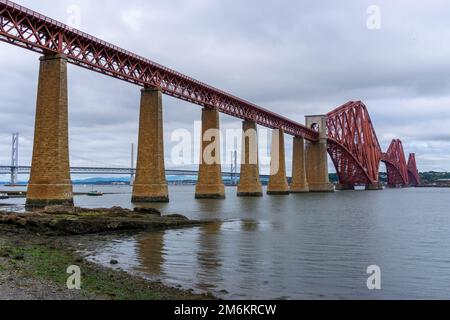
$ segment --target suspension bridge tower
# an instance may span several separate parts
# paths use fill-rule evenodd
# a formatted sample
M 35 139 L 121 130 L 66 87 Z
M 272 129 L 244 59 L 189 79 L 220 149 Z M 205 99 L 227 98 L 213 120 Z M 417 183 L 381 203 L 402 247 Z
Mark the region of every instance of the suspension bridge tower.
M 18 181 L 19 157 L 18 159 L 19 151 L 19 133 L 13 133 L 12 136 L 12 141 L 11 162 L 11 174 L 10 183 L 12 186 L 17 185 Z

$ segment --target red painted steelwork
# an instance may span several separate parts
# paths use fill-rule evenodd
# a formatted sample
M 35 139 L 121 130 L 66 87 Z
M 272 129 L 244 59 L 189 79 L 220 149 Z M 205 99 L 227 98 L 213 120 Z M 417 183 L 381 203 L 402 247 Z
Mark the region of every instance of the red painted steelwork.
M 403 187 L 407 186 L 409 182 L 408 177 L 408 172 L 406 160 L 401 140 L 393 140 L 387 152 L 382 155 L 382 160 L 386 165 L 388 177 L 388 185 L 392 187 L 403 186 Z
M 260 125 L 273 129 L 280 129 L 288 134 L 304 138 L 311 141 L 317 141 L 319 137 L 318 133 L 296 122 L 234 96 L 132 53 L 56 21 L 9 1 L 0 0 L 0 40 L 15 45 L 43 54 L 53 54 L 57 53 L 65 55 L 70 63 L 144 87 L 158 87 L 166 94 L 208 108 L 216 108 L 222 113 L 245 120 L 255 121 Z
M 379 183 L 379 169 L 382 152 L 376 134 L 366 107 L 361 101 L 356 102 L 350 102 L 336 109 L 328 114 L 327 126 L 328 132 L 328 151 L 333 161 L 336 168 L 340 183 L 346 185 L 355 185 L 362 184 L 366 185 Z
M 410 185 L 414 186 L 418 186 L 421 184 L 421 180 L 419 172 L 417 168 L 416 160 L 415 158 L 415 154 L 410 154 L 407 166 L 408 171 L 409 183 Z

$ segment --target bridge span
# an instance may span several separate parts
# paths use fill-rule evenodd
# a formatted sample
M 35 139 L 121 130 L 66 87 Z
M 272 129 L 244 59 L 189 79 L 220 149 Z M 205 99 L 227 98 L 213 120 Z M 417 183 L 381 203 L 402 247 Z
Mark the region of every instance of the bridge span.
M 273 129 L 271 173 L 267 193 L 279 195 L 307 192 L 331 192 L 335 190 L 328 178 L 328 153 L 331 157 L 339 175 L 340 189 L 350 189 L 357 185 L 365 185 L 369 190 L 380 189 L 379 170 L 382 161 L 386 164 L 390 186 L 403 186 L 420 184 L 414 155 L 410 155 L 408 164 L 400 140 L 394 140 L 386 153 L 382 151 L 366 106 L 360 101 L 350 102 L 325 115 L 306 116 L 306 124 L 304 125 L 249 102 L 73 28 L 7 0 L 0 0 L 0 41 L 41 54 L 37 96 L 33 156 L 27 195 L 27 206 L 44 206 L 50 204 L 73 204 L 73 192 L 69 157 L 68 134 L 68 102 L 67 67 L 69 63 L 142 87 L 140 107 L 138 158 L 132 201 L 137 202 L 165 202 L 169 200 L 164 157 L 162 93 L 202 107 L 202 122 L 201 161 L 196 192 L 196 198 L 221 199 L 225 197 L 220 154 L 220 117 L 219 112 L 243 120 L 243 147 L 238 196 L 263 196 L 259 172 L 257 125 Z M 285 154 L 285 135 L 292 135 L 294 140 L 292 182 L 288 185 Z
M 71 167 L 70 170 L 71 174 L 78 175 L 117 175 L 134 176 L 136 173 L 136 169 L 129 168 L 107 167 Z M 31 172 L 32 166 L 19 166 L 15 167 L 11 166 L 0 166 L 0 175 L 10 175 L 14 172 L 20 175 L 29 175 Z M 193 170 L 173 170 L 169 169 L 165 171 L 165 175 L 174 176 L 197 176 L 200 172 Z M 222 172 L 222 176 L 225 177 L 239 176 L 239 173 L 226 172 Z M 269 177 L 267 176 L 260 176 L 263 177 Z

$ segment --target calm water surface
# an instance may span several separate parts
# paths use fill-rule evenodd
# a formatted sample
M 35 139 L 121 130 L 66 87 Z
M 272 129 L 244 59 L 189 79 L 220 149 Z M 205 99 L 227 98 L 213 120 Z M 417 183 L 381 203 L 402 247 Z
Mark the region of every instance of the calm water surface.
M 224 298 L 293 299 L 312 298 L 363 299 L 450 298 L 450 212 L 448 204 L 450 189 L 409 189 L 366 192 L 338 192 L 334 194 L 311 194 L 284 196 L 268 196 L 258 199 L 236 198 L 235 189 L 229 188 L 227 201 L 193 200 L 194 187 L 172 187 L 171 192 L 171 203 L 156 206 L 166 213 L 179 213 L 195 219 L 220 219 L 219 223 L 188 229 L 163 231 L 118 238 L 115 242 L 99 245 L 90 259 L 105 264 L 112 258 L 119 260 L 121 268 L 154 279 L 160 279 L 171 285 L 210 291 Z M 76 197 L 77 205 L 91 207 L 131 206 L 129 187 L 97 187 L 105 192 L 121 193 L 98 198 Z M 369 265 L 379 265 L 382 271 L 382 291 L 368 291 L 366 270 Z M 77 191 L 84 191 L 80 186 Z

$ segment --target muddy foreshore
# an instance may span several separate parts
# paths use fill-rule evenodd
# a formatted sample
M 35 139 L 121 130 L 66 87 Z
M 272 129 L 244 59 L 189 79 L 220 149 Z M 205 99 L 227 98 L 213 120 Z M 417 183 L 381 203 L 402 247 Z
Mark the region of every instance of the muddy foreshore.
M 210 222 L 206 221 L 194 221 L 180 215 L 163 215 L 155 209 L 137 209 L 133 211 L 121 208 L 101 209 L 90 209 L 55 207 L 49 207 L 39 211 L 24 213 L 0 212 L 0 299 L 37 300 L 41 299 L 62 300 L 68 299 L 135 300 L 169 300 L 216 299 L 212 294 L 199 295 L 189 291 L 168 287 L 159 282 L 152 282 L 122 271 L 103 267 L 85 260 L 80 254 L 80 236 L 85 242 L 97 238 L 113 238 L 123 233 L 132 234 L 137 232 L 197 226 Z M 66 283 L 69 276 L 67 268 L 74 265 L 80 267 L 82 279 L 81 290 L 69 290 Z

